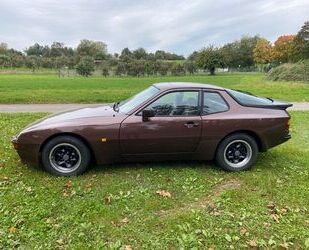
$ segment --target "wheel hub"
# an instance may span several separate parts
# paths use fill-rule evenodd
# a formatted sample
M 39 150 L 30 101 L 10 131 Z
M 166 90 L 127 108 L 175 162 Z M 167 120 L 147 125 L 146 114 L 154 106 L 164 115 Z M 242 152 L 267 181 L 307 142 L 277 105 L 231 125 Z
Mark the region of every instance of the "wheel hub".
M 237 168 L 245 166 L 250 160 L 252 155 L 252 151 L 251 147 L 248 142 L 247 142 L 243 140 L 237 140 L 230 142 L 226 147 L 224 153 L 224 159 L 225 161 L 229 166 Z
M 72 172 L 78 168 L 81 162 L 81 155 L 79 149 L 73 145 L 68 143 L 61 143 L 53 147 L 49 155 L 50 164 L 58 171 L 64 173 Z

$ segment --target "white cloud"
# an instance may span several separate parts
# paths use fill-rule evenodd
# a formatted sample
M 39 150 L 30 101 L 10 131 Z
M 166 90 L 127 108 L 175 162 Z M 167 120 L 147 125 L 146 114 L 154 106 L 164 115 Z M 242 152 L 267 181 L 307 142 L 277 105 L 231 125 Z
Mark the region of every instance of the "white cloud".
M 304 21 L 308 20 L 309 2 L 304 0 L 236 0 L 232 1 L 224 0 L 196 0 L 192 1 L 182 0 L 46 0 L 0 0 L 0 41 L 7 42 L 10 47 L 22 49 L 36 42 L 43 44 L 50 44 L 54 41 L 60 41 L 71 46 L 76 46 L 80 39 L 84 38 L 104 41 L 108 44 L 109 51 L 114 52 L 126 47 L 132 48 L 143 47 L 150 50 L 164 49 L 187 55 L 194 50 L 199 49 L 210 44 L 221 45 L 226 42 L 237 39 L 244 34 L 253 35 L 257 33 L 271 40 L 282 34 L 292 34 L 297 32 Z

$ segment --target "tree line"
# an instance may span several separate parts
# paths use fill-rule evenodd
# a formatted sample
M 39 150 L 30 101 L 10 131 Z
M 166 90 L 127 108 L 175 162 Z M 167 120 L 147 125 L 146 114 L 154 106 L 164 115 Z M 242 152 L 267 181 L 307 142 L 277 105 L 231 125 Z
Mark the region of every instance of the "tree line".
M 66 68 L 69 69 L 75 69 L 80 75 L 87 76 L 91 75 L 94 70 L 99 70 L 104 77 L 110 75 L 125 76 L 172 75 L 194 74 L 198 71 L 206 71 L 213 75 L 217 68 L 228 68 L 229 70 L 250 71 L 258 69 L 262 71 L 267 71 L 273 67 L 288 62 L 297 62 L 301 60 L 309 59 L 309 22 L 307 21 L 300 29 L 298 33 L 294 35 L 281 35 L 273 44 L 266 39 L 258 35 L 252 36 L 245 36 L 238 40 L 226 44 L 220 47 L 210 46 L 206 47 L 194 52 L 186 58 L 184 56 L 162 50 L 158 50 L 153 53 L 147 51 L 143 48 L 132 50 L 125 48 L 119 53 L 110 54 L 107 50 L 107 45 L 102 41 L 81 40 L 76 48 L 69 47 L 59 42 L 55 42 L 49 46 L 36 43 L 32 45 L 23 51 L 16 50 L 8 47 L 7 43 L 0 43 L 0 68 L 19 68 L 26 67 L 34 71 L 41 68 L 58 69 Z

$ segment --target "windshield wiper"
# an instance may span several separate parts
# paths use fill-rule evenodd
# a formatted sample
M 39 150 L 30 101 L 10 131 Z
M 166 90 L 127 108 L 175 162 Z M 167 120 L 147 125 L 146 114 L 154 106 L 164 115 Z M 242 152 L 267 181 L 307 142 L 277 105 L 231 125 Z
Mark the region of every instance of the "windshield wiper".
M 274 102 L 274 100 L 272 98 L 267 97 L 265 98 L 271 101 Z
M 118 107 L 120 103 L 121 102 L 115 102 L 113 105 L 113 110 L 117 112 L 119 111 L 119 107 Z

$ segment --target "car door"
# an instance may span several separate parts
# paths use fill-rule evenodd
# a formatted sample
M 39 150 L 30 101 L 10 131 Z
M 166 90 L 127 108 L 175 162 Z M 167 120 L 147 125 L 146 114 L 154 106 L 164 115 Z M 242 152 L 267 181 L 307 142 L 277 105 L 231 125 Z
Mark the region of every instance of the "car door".
M 123 155 L 132 154 L 153 154 L 186 153 L 194 152 L 198 145 L 201 135 L 202 126 L 200 112 L 200 90 L 179 91 L 173 91 L 163 94 L 154 101 L 135 114 L 131 115 L 122 122 L 120 130 L 120 141 L 121 151 Z M 154 111 L 155 116 L 148 119 L 148 121 L 143 121 L 141 113 L 143 109 Z

